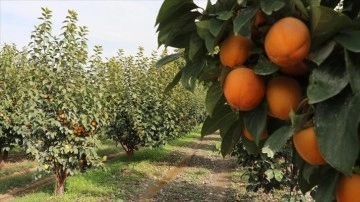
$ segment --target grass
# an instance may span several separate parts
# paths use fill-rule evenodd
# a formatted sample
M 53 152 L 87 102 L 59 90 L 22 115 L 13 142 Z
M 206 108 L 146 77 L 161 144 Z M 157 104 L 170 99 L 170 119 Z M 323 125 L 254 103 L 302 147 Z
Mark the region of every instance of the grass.
M 129 162 L 125 153 L 118 158 L 114 159 L 106 164 L 105 169 L 92 169 L 85 173 L 67 178 L 65 195 L 61 197 L 57 197 L 53 196 L 54 183 L 39 188 L 33 193 L 12 199 L 11 201 L 21 202 L 42 201 L 90 201 L 126 201 L 132 198 L 136 198 L 146 190 L 146 185 L 154 182 L 157 176 L 161 176 L 163 172 L 167 167 L 166 160 L 174 148 L 187 143 L 191 142 L 191 139 L 201 137 L 198 133 L 193 132 L 174 140 L 162 147 L 158 148 L 142 148 L 134 154 Z M 122 147 L 115 147 L 115 143 L 110 140 L 104 140 L 102 145 L 99 150 L 99 155 L 107 155 L 110 153 L 116 153 L 122 151 Z M 193 173 L 194 177 L 197 177 L 206 174 L 203 172 Z
M 19 164 L 15 166 L 1 168 L 0 171 L 0 178 L 8 176 L 15 173 L 25 171 L 35 167 L 36 165 L 36 163 L 31 161 L 26 161 L 26 163 Z
M 30 183 L 34 181 L 34 176 L 35 172 L 31 172 L 24 175 L 17 175 L 13 177 L 10 177 L 6 179 L 1 181 L 0 186 L 0 193 L 2 194 L 11 189 L 15 187 L 25 185 Z

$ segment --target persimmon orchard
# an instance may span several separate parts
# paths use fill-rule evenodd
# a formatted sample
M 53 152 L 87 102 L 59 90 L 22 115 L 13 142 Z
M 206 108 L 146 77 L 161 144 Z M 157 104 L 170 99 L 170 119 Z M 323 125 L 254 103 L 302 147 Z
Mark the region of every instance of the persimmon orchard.
M 87 40 L 88 31 L 87 27 L 78 25 L 78 14 L 71 9 L 63 22 L 60 35 L 54 35 L 52 24 L 52 11 L 47 8 L 42 8 L 42 15 L 38 18 L 40 22 L 31 34 L 31 40 L 28 46 L 23 50 L 17 50 L 15 45 L 5 45 L 0 52 L 0 164 L 7 163 L 6 158 L 10 150 L 15 147 L 23 152 L 29 158 L 38 163 L 36 177 L 38 178 L 51 173 L 56 174 L 55 195 L 63 195 L 67 177 L 85 172 L 89 168 L 103 168 L 106 156 L 98 156 L 98 147 L 104 139 L 108 138 L 123 146 L 129 157 L 137 150 L 142 147 L 159 147 L 171 140 L 192 131 L 204 118 L 203 98 L 205 95 L 203 90 L 199 90 L 193 93 L 179 87 L 172 89 L 170 95 L 163 93 L 167 84 L 176 73 L 183 61 L 178 61 L 168 64 L 166 69 L 159 69 L 154 65 L 159 58 L 154 51 L 151 57 L 144 56 L 144 49 L 140 47 L 136 56 L 125 56 L 124 51 L 120 49 L 117 55 L 106 60 L 102 58 L 102 46 L 94 46 L 94 55 L 89 55 Z
M 244 147 L 250 153 L 263 153 L 272 158 L 287 145 L 296 145 L 290 147 L 293 152 L 293 164 L 297 169 L 292 170 L 297 176 L 298 186 L 304 194 L 316 187 L 315 200 L 320 201 L 331 201 L 336 198 L 340 201 L 359 201 L 360 199 L 354 192 L 360 185 L 358 178 L 360 162 L 359 154 L 360 146 L 359 138 L 360 106 L 360 2 L 353 0 L 324 0 L 320 1 L 294 0 L 285 1 L 247 0 L 241 1 L 235 0 L 208 2 L 206 8 L 200 8 L 191 0 L 165 0 L 160 8 L 156 22 L 158 29 L 158 44 L 183 49 L 183 53 L 170 54 L 158 61 L 158 67 L 183 57 L 185 63 L 176 76 L 170 86 L 180 82 L 189 90 L 195 89 L 197 84 L 203 84 L 208 88 L 205 103 L 208 115 L 203 125 L 202 137 L 219 130 L 222 138 L 221 151 L 223 156 L 230 154 L 236 146 Z M 255 141 L 249 141 L 244 135 L 245 128 L 247 138 L 250 133 Z M 268 137 L 264 139 L 263 131 L 268 131 Z

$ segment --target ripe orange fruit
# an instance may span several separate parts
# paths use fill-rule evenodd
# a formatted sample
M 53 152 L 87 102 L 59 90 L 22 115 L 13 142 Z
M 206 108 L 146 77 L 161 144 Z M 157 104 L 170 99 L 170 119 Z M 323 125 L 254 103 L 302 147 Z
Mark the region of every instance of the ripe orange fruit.
M 337 202 L 360 202 L 360 175 L 358 174 L 352 174 L 352 176 L 350 177 L 342 176 L 338 182 L 336 188 L 336 198 Z
M 301 20 L 291 17 L 285 17 L 276 22 L 269 30 L 265 37 L 265 49 L 266 53 L 270 60 L 279 66 L 285 67 L 289 66 L 293 66 L 301 62 L 308 54 L 310 47 L 311 43 L 311 39 L 309 30 L 305 24 Z
M 246 128 L 245 128 L 243 132 L 245 137 L 248 139 L 252 141 L 254 141 L 254 138 Z M 262 140 L 268 137 L 268 133 L 266 129 L 265 129 L 261 135 L 260 140 Z
M 253 45 L 251 40 L 247 38 L 240 35 L 231 35 L 223 41 L 220 47 L 220 60 L 222 64 L 222 65 L 227 66 L 233 68 L 237 65 L 240 65 L 244 63 L 247 59 L 251 50 Z
M 256 75 L 253 70 L 245 67 L 241 67 L 233 70 L 228 74 L 225 80 L 224 85 L 224 94 L 226 99 L 230 106 L 243 111 L 248 111 L 254 109 L 258 105 L 259 105 L 263 98 L 265 94 L 265 85 L 263 81 L 260 76 Z
M 309 72 L 309 68 L 307 66 L 304 62 L 301 62 L 297 64 L 292 66 L 284 67 L 280 67 L 280 71 L 284 73 L 285 74 L 292 76 L 300 76 L 304 75 Z
M 278 76 L 271 79 L 267 86 L 266 93 L 266 97 L 268 105 L 268 112 L 270 116 L 283 120 L 289 120 L 289 114 L 292 109 L 295 110 L 299 103 L 301 98 L 301 88 L 299 84 L 295 79 L 285 76 Z
M 308 163 L 312 165 L 321 165 L 326 164 L 326 162 L 320 153 L 315 133 L 314 127 L 310 127 L 300 131 L 293 135 L 293 142 L 296 149 L 300 156 Z
M 97 125 L 97 123 L 94 119 L 92 122 L 91 120 L 91 125 L 94 127 L 98 126 Z

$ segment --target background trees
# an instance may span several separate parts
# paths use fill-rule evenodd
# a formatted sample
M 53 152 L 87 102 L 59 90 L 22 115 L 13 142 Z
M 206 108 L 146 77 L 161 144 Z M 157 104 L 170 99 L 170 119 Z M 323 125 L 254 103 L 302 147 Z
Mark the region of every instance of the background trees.
M 48 8 L 42 8 L 40 23 L 31 34 L 31 41 L 25 50 L 17 50 L 15 46 L 6 45 L 1 49 L 0 66 L 1 75 L 0 84 L 0 142 L 1 160 L 6 158 L 9 150 L 15 146 L 20 147 L 28 156 L 39 164 L 37 177 L 41 177 L 45 173 L 54 173 L 57 180 L 55 190 L 55 195 L 63 195 L 65 188 L 65 181 L 67 177 L 82 172 L 91 167 L 103 167 L 103 162 L 107 158 L 98 156 L 97 147 L 101 140 L 105 138 L 110 138 L 122 145 L 129 155 L 141 147 L 158 147 L 170 140 L 191 131 L 204 118 L 203 103 L 204 94 L 201 89 L 191 93 L 179 88 L 172 90 L 170 94 L 164 94 L 165 87 L 179 67 L 176 63 L 169 64 L 169 70 L 158 69 L 154 66 L 158 58 L 155 51 L 151 57 L 144 56 L 141 46 L 136 56 L 125 56 L 122 50 L 115 56 L 109 59 L 102 58 L 102 46 L 94 46 L 94 55 L 89 55 L 87 40 L 88 31 L 86 27 L 78 25 L 78 16 L 75 11 L 69 10 L 59 36 L 53 34 L 51 18 L 53 13 Z

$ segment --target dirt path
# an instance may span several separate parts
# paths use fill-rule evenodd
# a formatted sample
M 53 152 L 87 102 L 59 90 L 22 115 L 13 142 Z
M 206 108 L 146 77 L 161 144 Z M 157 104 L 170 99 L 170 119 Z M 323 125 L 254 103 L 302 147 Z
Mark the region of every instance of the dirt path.
M 231 172 L 235 170 L 236 163 L 236 159 L 228 157 L 223 159 L 219 153 L 218 147 L 220 144 L 220 137 L 217 133 L 206 137 L 202 140 L 197 137 L 182 143 L 181 146 L 174 146 L 169 156 L 158 166 L 165 171 L 154 179 L 144 183 L 140 193 L 132 196 L 126 197 L 130 201 L 214 201 L 218 202 L 223 201 L 234 201 L 227 197 L 233 192 L 230 187 L 230 180 Z M 16 188 L 8 191 L 9 192 L 0 195 L 0 201 L 6 201 L 16 196 L 25 194 L 31 192 L 44 185 L 54 182 L 54 176 L 48 176 L 30 185 Z M 124 154 L 122 152 L 107 156 L 109 162 Z M 23 174 L 20 172 L 14 174 Z
M 230 174 L 235 168 L 236 160 L 233 158 L 229 158 L 223 159 L 216 148 L 220 141 L 219 135 L 216 134 L 205 137 L 202 141 L 198 140 L 183 146 L 180 150 L 185 151 L 187 155 L 185 155 L 179 163 L 166 171 L 160 179 L 148 188 L 144 195 L 141 196 L 139 201 L 212 201 L 216 202 L 225 201 L 230 201 L 227 197 L 230 191 Z

